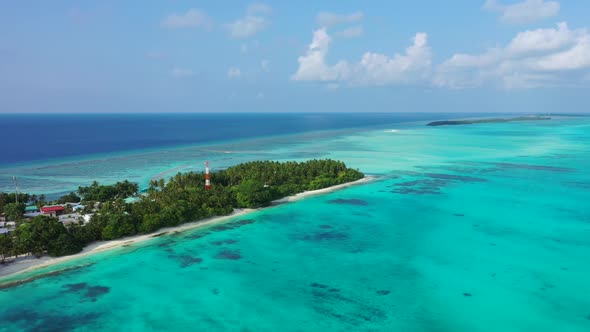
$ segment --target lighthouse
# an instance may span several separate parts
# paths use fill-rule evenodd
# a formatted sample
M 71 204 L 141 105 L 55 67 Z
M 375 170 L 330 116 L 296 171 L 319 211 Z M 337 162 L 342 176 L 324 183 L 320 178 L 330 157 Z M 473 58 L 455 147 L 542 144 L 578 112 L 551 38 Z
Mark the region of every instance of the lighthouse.
M 209 161 L 206 161 L 206 165 L 205 180 L 205 186 L 206 190 L 210 190 L 211 187 L 210 182 Z

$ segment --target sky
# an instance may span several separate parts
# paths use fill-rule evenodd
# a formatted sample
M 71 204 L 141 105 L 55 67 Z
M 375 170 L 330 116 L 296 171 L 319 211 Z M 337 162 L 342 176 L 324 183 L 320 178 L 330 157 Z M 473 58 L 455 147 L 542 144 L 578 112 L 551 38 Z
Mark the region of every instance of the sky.
M 158 1 L 120 0 L 70 1 L 62 0 L 42 1 L 0 1 L 0 113 L 259 112 L 512 112 L 538 113 L 555 112 L 590 112 L 590 0 L 516 0 L 310 1 L 164 0 Z

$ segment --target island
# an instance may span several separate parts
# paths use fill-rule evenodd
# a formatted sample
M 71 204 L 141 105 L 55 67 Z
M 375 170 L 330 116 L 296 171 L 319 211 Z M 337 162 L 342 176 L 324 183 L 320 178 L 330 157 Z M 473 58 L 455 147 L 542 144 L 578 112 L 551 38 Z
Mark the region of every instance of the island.
M 427 126 L 433 126 L 456 125 L 467 125 L 471 124 L 494 123 L 501 123 L 519 121 L 532 121 L 547 120 L 551 120 L 551 117 L 541 116 L 520 116 L 522 117 L 506 118 L 494 118 L 482 119 L 460 120 L 454 120 L 436 121 L 428 123 Z
M 167 181 L 163 179 L 150 181 L 150 187 L 140 194 L 138 184 L 127 181 L 119 182 L 112 185 L 101 185 L 95 181 L 90 186 L 78 188 L 77 193 L 72 192 L 54 201 L 46 201 L 44 195 L 39 196 L 22 193 L 0 193 L 0 213 L 3 217 L 4 234 L 0 234 L 0 263 L 23 256 L 40 257 L 46 255 L 54 257 L 77 254 L 86 246 L 92 243 L 142 235 L 157 236 L 156 232 L 163 228 L 177 227 L 186 223 L 210 220 L 214 217 L 235 215 L 235 211 L 249 210 L 269 206 L 274 202 L 286 202 L 294 195 L 344 185 L 366 178 L 362 172 L 347 167 L 343 162 L 326 159 L 295 162 L 256 161 L 237 165 L 210 174 L 211 188 L 205 188 L 205 173 L 178 173 Z M 11 223 L 11 230 L 5 227 Z

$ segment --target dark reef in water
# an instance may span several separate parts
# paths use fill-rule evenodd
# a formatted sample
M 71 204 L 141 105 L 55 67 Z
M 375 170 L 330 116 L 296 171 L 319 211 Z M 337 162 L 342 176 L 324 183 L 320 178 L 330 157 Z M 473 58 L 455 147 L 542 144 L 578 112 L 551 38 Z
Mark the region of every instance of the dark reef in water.
M 214 241 L 210 243 L 216 246 L 220 246 L 226 244 L 233 244 L 238 242 L 237 240 L 231 239 L 226 239 L 228 240 L 224 240 Z
M 84 298 L 88 299 L 93 302 L 96 302 L 97 298 L 102 295 L 107 294 L 110 290 L 110 288 L 105 286 L 93 286 L 89 287 L 87 283 L 83 282 L 84 283 L 69 284 L 63 285 L 62 288 L 66 288 L 66 292 L 76 293 L 80 292 L 85 291 Z
M 318 242 L 328 240 L 343 240 L 348 238 L 349 237 L 347 233 L 335 231 L 323 231 L 321 232 L 317 232 L 310 235 L 305 235 L 302 240 L 309 241 Z
M 237 250 L 222 250 L 213 257 L 217 259 L 232 260 L 238 260 L 242 258 L 242 257 L 239 251 Z
M 173 251 L 170 251 L 168 257 L 169 258 L 175 260 L 179 262 L 181 268 L 185 268 L 193 265 L 201 263 L 203 259 L 199 257 L 195 257 L 187 254 L 177 255 L 176 253 L 175 255 Z
M 450 180 L 462 182 L 484 182 L 488 181 L 486 179 L 468 176 L 456 175 L 451 174 L 433 173 L 425 173 L 424 175 L 427 177 L 433 178 L 435 179 Z
M 89 287 L 86 292 L 85 297 L 89 299 L 93 302 L 95 302 L 98 297 L 109 292 L 110 288 L 109 287 L 101 286 L 92 286 L 94 287 Z
M 376 292 L 377 294 L 382 295 L 386 295 L 390 294 L 390 291 L 388 290 L 380 290 Z
M 77 292 L 87 287 L 87 283 L 83 282 L 84 283 L 68 284 L 67 284 L 62 287 L 67 288 L 67 292 Z
M 211 228 L 211 230 L 216 231 L 223 231 L 235 229 L 255 222 L 255 220 L 249 219 L 243 219 L 245 220 L 240 220 L 223 224 L 218 225 Z
M 331 288 L 327 285 L 314 282 L 309 284 L 313 288 L 311 292 L 316 299 L 315 303 L 312 307 L 317 313 L 330 318 L 335 318 L 342 322 L 355 326 L 363 326 L 368 322 L 384 321 L 388 316 L 386 312 L 382 310 L 377 306 L 362 302 L 355 298 L 345 296 L 336 288 Z
M 502 162 L 493 164 L 499 169 L 507 170 L 514 169 L 520 169 L 540 171 L 561 172 L 561 173 L 574 172 L 575 169 L 564 167 L 551 166 L 541 165 L 535 165 L 515 163 L 508 163 Z
M 12 308 L 14 309 L 5 309 L 4 313 L 0 313 L 0 320 L 12 323 L 18 323 L 22 329 L 22 331 L 71 331 L 82 326 L 89 326 L 102 316 L 97 313 L 85 313 L 77 315 L 68 315 L 65 311 L 61 311 L 54 313 L 48 313 L 32 309 Z
M 467 125 L 471 124 L 492 123 L 501 123 L 519 121 L 530 121 L 547 120 L 551 120 L 551 117 L 537 116 L 522 116 L 524 117 L 504 118 L 494 118 L 484 119 L 462 120 L 456 120 L 436 121 L 428 123 L 427 126 L 433 126 L 456 125 Z
M 204 237 L 209 234 L 211 233 L 207 232 L 198 232 L 200 233 L 185 236 L 184 238 L 187 239 L 196 239 Z
M 201 258 L 197 257 L 193 257 L 189 255 L 180 255 L 178 259 L 180 260 L 182 269 L 192 265 L 201 263 L 204 260 Z
M 405 171 L 406 175 L 417 177 L 427 177 L 424 179 L 420 179 L 396 183 L 393 185 L 394 189 L 390 192 L 400 194 L 434 195 L 441 194 L 441 189 L 451 184 L 459 182 L 470 183 L 488 182 L 486 179 L 477 177 L 442 173 L 424 173 Z
M 393 193 L 404 194 L 412 194 L 425 195 L 429 194 L 432 195 L 441 194 L 440 189 L 445 186 L 449 182 L 442 180 L 423 179 L 425 180 L 417 180 L 399 183 L 396 184 L 396 188 L 392 190 Z
M 340 204 L 351 205 L 362 206 L 366 206 L 370 205 L 366 201 L 359 199 L 332 199 L 334 200 L 329 200 L 328 203 L 333 204 Z
M 457 217 L 464 217 L 464 214 L 458 213 L 454 213 L 453 215 Z
M 176 243 L 176 241 L 167 239 L 169 240 L 167 240 L 163 242 L 158 244 L 157 246 L 161 248 L 167 248 L 171 246 Z
M 472 294 L 470 293 L 466 292 L 462 294 L 464 295 L 462 296 L 468 297 L 472 297 Z

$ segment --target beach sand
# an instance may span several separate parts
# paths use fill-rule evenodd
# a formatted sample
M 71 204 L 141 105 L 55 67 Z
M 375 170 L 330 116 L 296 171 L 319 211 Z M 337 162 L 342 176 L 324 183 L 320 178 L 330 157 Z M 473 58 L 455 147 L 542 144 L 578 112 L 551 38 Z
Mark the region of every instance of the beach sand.
M 33 256 L 25 256 L 15 259 L 9 263 L 4 265 L 0 265 L 0 278 L 27 272 L 72 260 L 82 257 L 118 248 L 124 245 L 126 246 L 148 240 L 160 235 L 168 233 L 175 233 L 205 227 L 224 222 L 243 215 L 266 208 L 259 209 L 235 209 L 232 214 L 225 216 L 213 217 L 184 224 L 180 226 L 164 228 L 149 234 L 132 236 L 116 240 L 95 242 L 88 245 L 78 254 L 54 258 L 47 256 L 37 258 Z M 317 190 L 304 192 L 273 201 L 271 207 L 299 200 L 311 196 L 329 193 L 351 186 L 366 183 L 377 178 L 373 176 L 366 176 L 356 181 L 333 186 Z

